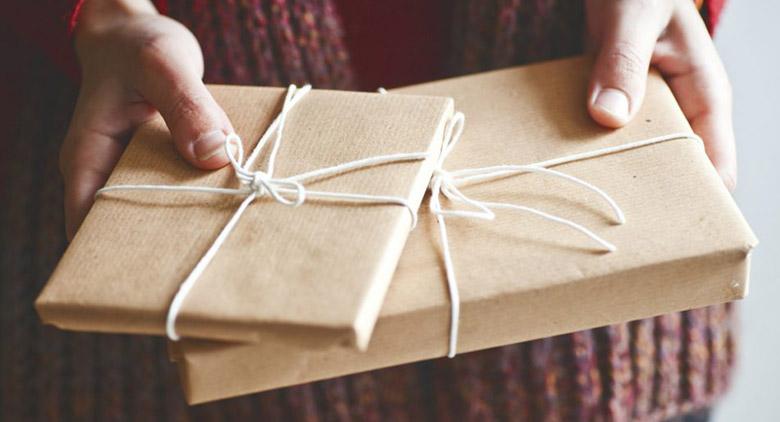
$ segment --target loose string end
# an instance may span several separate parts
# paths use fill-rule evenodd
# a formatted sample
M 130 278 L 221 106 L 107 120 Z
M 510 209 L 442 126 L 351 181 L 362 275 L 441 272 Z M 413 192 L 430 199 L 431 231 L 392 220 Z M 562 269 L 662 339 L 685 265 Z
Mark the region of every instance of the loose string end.
M 169 313 L 166 319 L 166 334 L 170 341 L 180 341 L 180 337 L 176 331 L 175 327 L 176 319 L 177 314 Z
M 603 239 L 599 238 L 599 241 L 605 249 L 605 252 L 610 253 L 617 251 L 617 247 L 613 244 Z
M 410 231 L 412 231 L 416 228 L 418 220 L 417 214 L 410 210 L 411 219 L 412 219 L 410 227 Z
M 621 208 L 616 205 L 614 209 L 616 215 L 618 225 L 622 225 L 626 223 L 626 218 L 624 213 Z

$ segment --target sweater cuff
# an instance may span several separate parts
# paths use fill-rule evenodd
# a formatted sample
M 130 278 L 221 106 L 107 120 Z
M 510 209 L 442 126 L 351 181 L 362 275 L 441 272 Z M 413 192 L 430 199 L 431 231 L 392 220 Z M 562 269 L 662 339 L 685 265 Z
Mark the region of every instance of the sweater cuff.
M 66 55 L 59 54 L 59 57 L 50 55 L 54 60 L 54 62 L 62 67 L 66 74 L 74 80 L 78 80 L 80 72 L 73 47 L 73 33 L 76 29 L 81 12 L 81 8 L 84 4 L 85 0 L 73 0 L 72 6 L 68 12 L 64 17 L 67 24 L 67 42 Z M 168 0 L 152 0 L 159 13 L 168 14 Z M 50 54 L 52 45 L 45 45 L 44 47 Z M 59 46 L 53 45 L 56 50 L 62 51 L 63 46 Z
M 706 24 L 707 28 L 711 35 L 713 35 L 719 23 L 722 12 L 726 2 L 725 0 L 704 0 L 700 10 L 700 12 Z
M 69 38 L 71 38 L 75 29 L 77 22 L 84 0 L 77 0 L 72 9 L 67 17 L 67 30 Z

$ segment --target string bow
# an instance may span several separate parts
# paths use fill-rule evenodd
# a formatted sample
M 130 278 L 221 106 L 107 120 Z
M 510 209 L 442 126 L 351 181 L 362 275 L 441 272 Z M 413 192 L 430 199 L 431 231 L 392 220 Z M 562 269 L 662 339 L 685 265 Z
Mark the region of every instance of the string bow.
M 463 132 L 465 119 L 462 113 L 458 112 L 453 115 L 445 129 L 443 146 L 429 188 L 431 192 L 429 207 L 437 220 L 450 300 L 451 312 L 448 357 L 455 357 L 457 350 L 460 304 L 459 293 L 449 240 L 447 235 L 446 218 L 473 218 L 485 220 L 493 220 L 497 217 L 494 210 L 504 209 L 527 212 L 556 223 L 564 225 L 585 235 L 606 252 L 615 251 L 616 247 L 587 228 L 571 220 L 523 205 L 474 199 L 464 194 L 460 188 L 466 185 L 488 182 L 525 173 L 536 173 L 542 175 L 556 177 L 584 188 L 594 193 L 609 205 L 612 211 L 616 222 L 622 225 L 625 221 L 624 213 L 612 198 L 601 189 L 579 178 L 546 167 L 552 164 L 546 163 L 539 163 L 527 165 L 501 165 L 450 171 L 445 169 L 444 165 L 448 157 L 459 141 Z M 461 209 L 443 209 L 441 202 L 442 196 L 451 202 L 463 205 Z M 582 157 L 570 156 L 566 160 L 572 161 Z M 557 159 L 553 164 L 559 164 Z
M 527 212 L 555 223 L 564 225 L 585 235 L 606 252 L 614 252 L 616 247 L 587 228 L 568 219 L 533 208 L 516 204 L 478 200 L 467 196 L 459 189 L 465 185 L 492 181 L 526 173 L 532 173 L 559 178 L 582 187 L 594 193 L 609 205 L 612 210 L 616 224 L 624 224 L 626 220 L 623 212 L 613 199 L 601 189 L 581 179 L 549 168 L 563 164 L 607 155 L 675 140 L 694 140 L 703 149 L 703 143 L 700 137 L 692 133 L 673 133 L 641 140 L 568 155 L 526 165 L 501 165 L 451 171 L 444 169 L 444 163 L 460 139 L 463 132 L 465 118 L 459 111 L 452 116 L 445 130 L 443 145 L 429 188 L 431 192 L 429 207 L 437 220 L 450 300 L 451 312 L 448 357 L 454 357 L 457 352 L 460 300 L 458 288 L 446 226 L 445 218 L 473 218 L 493 221 L 496 217 L 494 210 L 504 209 Z M 469 209 L 443 209 L 441 203 L 441 196 L 454 203 L 458 203 Z

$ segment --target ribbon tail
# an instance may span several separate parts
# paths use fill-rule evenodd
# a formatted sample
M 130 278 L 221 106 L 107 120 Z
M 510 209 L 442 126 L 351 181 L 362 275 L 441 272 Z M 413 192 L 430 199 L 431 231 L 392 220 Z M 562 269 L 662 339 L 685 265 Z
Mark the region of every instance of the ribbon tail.
M 460 297 L 450 248 L 445 221 L 445 217 L 441 215 L 437 215 L 437 221 L 439 228 L 440 236 L 440 240 L 445 268 L 450 302 L 450 327 L 448 353 L 447 356 L 451 358 L 455 357 L 457 353 L 457 346 L 459 330 Z
M 617 248 L 611 243 L 602 238 L 589 229 L 575 222 L 568 219 L 544 212 L 534 208 L 513 204 L 502 203 L 482 202 L 487 206 L 493 208 L 501 208 L 527 212 L 538 216 L 547 220 L 567 226 L 582 233 L 603 247 L 607 252 L 614 252 Z

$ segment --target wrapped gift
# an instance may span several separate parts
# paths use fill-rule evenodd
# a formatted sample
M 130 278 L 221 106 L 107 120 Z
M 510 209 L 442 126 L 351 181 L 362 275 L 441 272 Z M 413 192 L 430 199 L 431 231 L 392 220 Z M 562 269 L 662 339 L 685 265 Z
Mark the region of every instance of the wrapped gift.
M 644 105 L 631 123 L 619 130 L 601 128 L 588 117 L 585 104 L 590 62 L 583 57 L 462 77 L 401 89 L 400 93 L 453 96 L 456 109 L 465 113 L 465 132 L 442 163 L 447 172 L 436 176 L 446 178 L 485 174 L 484 170 L 458 173 L 458 169 L 504 169 L 506 176 L 449 189 L 450 198 L 457 200 L 459 193 L 496 213 L 492 220 L 469 202 L 436 197 L 442 208 L 473 212 L 484 219 L 445 214 L 447 242 L 443 242 L 437 207 L 421 207 L 420 223 L 408 240 L 366 353 L 342 348 L 297 350 L 271 339 L 255 344 L 232 345 L 190 340 L 173 345 L 170 356 L 178 363 L 186 395 L 191 404 L 422 360 L 498 346 L 740 299 L 747 293 L 749 257 L 756 240 L 697 140 L 665 82 L 656 73 L 650 74 Z M 455 279 L 455 296 L 446 285 Z M 516 204 L 508 210 L 493 204 Z M 533 168 L 511 165 L 537 163 Z M 553 178 L 538 168 L 553 170 Z
M 180 337 L 249 341 L 262 337 L 313 347 L 338 343 L 361 347 L 367 344 L 393 274 L 430 179 L 439 150 L 444 127 L 452 112 L 451 98 L 294 89 L 215 86 L 210 88 L 244 140 L 232 135 L 225 145 L 234 162 L 219 171 L 201 171 L 185 163 L 176 152 L 161 118 L 147 124 L 136 133 L 35 305 L 43 321 L 65 329 L 119 333 L 165 334 Z M 250 151 L 262 133 L 265 146 L 250 158 Z

